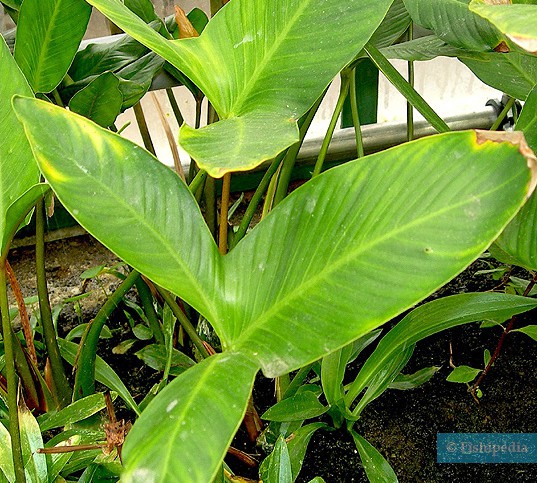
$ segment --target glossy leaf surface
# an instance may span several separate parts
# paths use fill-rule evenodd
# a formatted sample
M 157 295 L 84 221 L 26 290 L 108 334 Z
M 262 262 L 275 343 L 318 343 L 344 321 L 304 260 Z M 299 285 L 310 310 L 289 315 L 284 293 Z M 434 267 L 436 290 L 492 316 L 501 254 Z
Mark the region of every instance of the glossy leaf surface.
M 176 378 L 149 404 L 128 435 L 123 450 L 126 471 L 122 476 L 122 482 L 144 482 L 151 481 L 170 482 L 177 481 L 177 474 L 186 481 L 211 482 L 244 414 L 257 369 L 258 368 L 240 354 L 226 353 L 211 356 Z
M 280 131 L 285 124 L 293 124 L 309 108 L 334 77 L 362 48 L 381 22 L 392 0 L 350 0 L 343 2 L 336 0 L 267 0 L 263 2 L 248 0 L 229 2 L 209 23 L 200 37 L 169 42 L 152 30 L 118 2 L 111 0 L 88 0 L 125 31 L 160 55 L 182 72 L 202 90 L 215 108 L 221 119 L 236 119 L 251 113 L 259 119 L 262 112 L 264 121 L 262 130 L 267 136 L 258 136 L 264 148 L 253 153 L 244 148 L 233 145 L 231 152 L 219 152 L 218 159 L 213 155 L 220 147 L 221 139 L 227 138 L 234 142 L 246 140 L 242 130 L 250 123 L 228 122 L 212 130 L 216 132 L 215 138 L 206 135 L 205 129 L 180 131 L 180 144 L 186 132 L 185 150 L 198 134 L 205 142 L 207 152 L 191 153 L 201 167 L 214 176 L 222 176 L 225 171 L 249 169 L 298 140 L 298 129 L 294 126 L 294 134 L 291 138 L 269 135 L 275 125 Z M 225 169 L 212 166 L 217 161 L 225 164 Z
M 523 49 L 532 53 L 537 53 L 537 5 L 491 4 L 482 0 L 471 0 L 469 9 L 487 20 L 502 32 L 506 34 L 510 40 Z
M 364 438 L 354 431 L 350 431 L 358 451 L 368 479 L 372 483 L 397 483 L 398 481 L 397 476 L 389 464 L 376 448 L 375 448 Z
M 50 92 L 58 85 L 65 75 L 76 53 L 85 31 L 91 12 L 90 6 L 83 0 L 25 0 L 20 11 L 14 55 L 21 69 L 35 92 Z
M 453 46 L 475 51 L 491 51 L 501 42 L 502 38 L 500 32 L 484 19 L 470 10 L 468 4 L 470 0 L 404 0 L 405 5 L 416 23 L 431 30 L 439 37 Z
M 537 197 L 534 193 L 529 200 L 502 233 L 491 248 L 491 253 L 498 259 L 507 263 L 522 266 L 530 270 L 537 270 Z M 537 150 L 537 85 L 529 95 L 516 125 L 516 129 L 523 132 L 529 145 L 533 150 Z
M 448 281 L 485 250 L 512 217 L 527 195 L 529 176 L 525 160 L 513 144 L 488 141 L 489 133 L 461 132 L 435 136 L 400 146 L 330 170 L 297 190 L 258 225 L 224 258 L 226 340 L 234 341 L 231 346 L 258 359 L 266 375 L 272 377 L 302 366 L 365 334 L 414 304 Z
M 259 475 L 262 481 L 268 483 L 293 483 L 293 478 L 290 457 L 286 442 L 282 436 L 280 436 L 277 441 L 272 452 L 262 463 L 259 470 Z
M 39 171 L 23 129 L 12 108 L 11 100 L 14 95 L 32 96 L 32 91 L 12 56 L 3 38 L 0 35 L 0 78 L 5 80 L 0 83 L 0 244 L 0 255 L 4 255 L 11 237 L 15 232 L 20 221 L 20 214 L 28 209 L 26 205 L 15 214 L 11 214 L 8 220 L 8 209 L 13 210 L 12 204 L 39 181 Z

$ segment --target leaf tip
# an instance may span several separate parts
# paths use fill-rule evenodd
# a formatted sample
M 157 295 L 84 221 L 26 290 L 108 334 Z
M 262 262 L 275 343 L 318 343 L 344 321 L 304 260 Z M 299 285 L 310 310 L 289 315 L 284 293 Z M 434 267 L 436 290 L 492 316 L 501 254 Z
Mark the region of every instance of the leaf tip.
M 527 193 L 527 198 L 529 198 L 537 186 L 537 157 L 527 143 L 523 133 L 519 131 L 510 132 L 496 131 L 476 130 L 476 141 L 478 145 L 484 144 L 487 141 L 499 143 L 507 142 L 518 147 L 518 151 L 526 160 L 527 165 L 530 171 L 530 180 Z

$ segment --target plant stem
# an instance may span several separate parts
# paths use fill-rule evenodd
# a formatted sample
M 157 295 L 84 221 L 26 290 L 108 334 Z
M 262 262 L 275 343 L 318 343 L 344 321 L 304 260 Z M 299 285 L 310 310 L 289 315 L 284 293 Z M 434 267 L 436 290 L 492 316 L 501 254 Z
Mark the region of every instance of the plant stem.
M 284 157 L 284 153 L 280 153 L 272 162 L 258 185 L 254 194 L 251 199 L 249 204 L 241 221 L 238 229 L 233 238 L 230 249 L 234 247 L 245 235 L 264 193 L 268 186 L 272 177 L 276 173 L 281 162 Z
M 14 350 L 11 324 L 9 316 L 9 306 L 7 294 L 7 281 L 5 263 L 3 257 L 0 261 L 0 305 L 2 320 L 2 326 L 5 360 L 5 368 L 7 383 L 7 402 L 9 414 L 9 432 L 11 437 L 12 455 L 16 481 L 18 483 L 22 483 L 26 481 L 24 470 L 24 465 L 22 453 L 19 424 L 17 399 L 18 387 L 18 380 L 15 369 L 15 365 Z
M 162 296 L 185 331 L 197 349 L 204 358 L 208 358 L 210 355 L 204 345 L 202 340 L 197 333 L 194 327 L 188 319 L 175 300 L 175 298 L 171 293 L 155 284 L 158 291 Z
M 143 143 L 147 151 L 156 156 L 156 152 L 151 138 L 143 110 L 140 102 L 139 102 L 132 107 L 134 111 L 136 120 L 142 137 Z
M 195 194 L 205 181 L 207 177 L 207 172 L 203 170 L 200 170 L 195 176 L 193 180 L 189 183 L 189 188 L 192 194 Z
M 184 119 L 181 112 L 174 94 L 172 89 L 167 87 L 166 92 L 167 96 L 175 116 L 179 126 L 180 126 L 184 123 Z
M 475 392 L 491 368 L 497 358 L 500 354 L 503 344 L 507 336 L 513 329 L 515 323 L 517 319 L 516 316 L 513 316 L 508 323 L 498 342 L 496 348 L 487 365 L 479 377 L 475 382 L 470 389 L 471 394 L 475 396 Z M 537 283 L 537 275 L 536 273 L 531 281 L 530 281 L 523 294 L 526 298 Z
M 222 255 L 227 254 L 228 244 L 227 240 L 228 238 L 228 214 L 230 194 L 230 189 L 231 173 L 226 173 L 223 177 L 222 191 L 220 211 L 219 236 L 218 241 L 219 250 Z
M 411 142 L 414 138 L 414 112 L 413 107 L 407 99 L 407 140 Z M 414 88 L 415 80 L 414 61 L 407 61 L 408 73 L 408 82 L 411 87 Z M 413 23 L 411 22 L 408 29 L 409 40 L 413 40 Z
M 299 120 L 300 131 L 299 132 L 299 141 L 288 149 L 285 155 L 277 181 L 277 187 L 272 206 L 274 207 L 278 204 L 287 196 L 293 169 L 295 165 L 296 159 L 304 140 L 306 134 L 316 114 L 321 103 L 325 96 L 328 89 L 328 87 L 319 97 L 310 109 L 306 115 Z
M 36 265 L 36 277 L 40 314 L 43 331 L 43 335 L 50 363 L 52 376 L 55 388 L 54 392 L 60 407 L 64 407 L 68 405 L 71 399 L 71 388 L 68 381 L 57 341 L 56 333 L 53 321 L 48 292 L 45 265 L 45 224 L 44 201 L 42 197 L 36 204 L 36 243 L 35 247 Z
M 140 276 L 139 272 L 132 270 L 129 274 L 116 289 L 99 311 L 94 319 L 88 326 L 82 338 L 76 364 L 77 369 L 73 394 L 73 399 L 77 400 L 92 394 L 95 392 L 95 366 L 97 347 L 99 339 L 102 329 L 108 318 L 128 291 L 136 282 Z
M 217 224 L 216 203 L 216 192 L 215 179 L 210 176 L 206 176 L 204 191 L 205 203 L 205 213 L 204 213 L 206 222 L 213 237 L 216 239 Z
M 357 154 L 357 157 L 360 158 L 364 156 L 364 151 L 363 140 L 361 130 L 361 126 L 359 116 L 359 112 L 357 103 L 356 84 L 356 77 L 354 69 L 350 73 L 350 81 L 349 92 L 350 100 L 351 112 L 355 134 Z
M 339 96 L 327 131 L 325 136 L 313 171 L 312 178 L 320 174 L 325 160 L 329 145 L 336 127 L 337 121 L 344 105 L 344 103 L 349 91 L 350 81 L 350 77 L 347 72 L 342 72 L 341 77 L 341 84 Z
M 367 43 L 364 49 L 373 62 L 377 67 L 408 101 L 413 107 L 417 109 L 432 126 L 435 129 L 440 133 L 450 131 L 449 127 L 428 104 L 423 98 L 404 78 L 378 49 L 370 43 Z
M 512 108 L 514 104 L 516 99 L 514 97 L 510 97 L 509 99 L 493 124 L 489 130 L 494 131 L 498 129 L 501 125 L 510 109 Z
M 149 288 L 141 276 L 135 283 L 143 308 L 154 337 L 157 343 L 161 344 L 165 344 L 165 339 L 158 317 L 153 304 L 153 297 Z

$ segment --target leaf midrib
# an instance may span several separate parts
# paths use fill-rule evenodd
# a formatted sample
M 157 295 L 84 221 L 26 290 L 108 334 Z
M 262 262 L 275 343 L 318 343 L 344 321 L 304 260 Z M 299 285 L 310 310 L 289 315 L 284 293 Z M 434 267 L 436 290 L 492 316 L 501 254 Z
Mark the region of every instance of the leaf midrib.
M 306 281 L 296 286 L 286 295 L 282 299 L 278 300 L 266 311 L 261 314 L 256 319 L 248 321 L 243 321 L 243 325 L 248 324 L 247 329 L 242 329 L 239 336 L 236 341 L 232 343 L 232 347 L 239 348 L 249 341 L 249 336 L 263 326 L 266 321 L 271 319 L 272 316 L 280 312 L 282 307 L 289 306 L 293 300 L 300 297 L 317 284 L 322 282 L 342 266 L 390 238 L 395 237 L 399 234 L 440 215 L 447 212 L 461 208 L 472 201 L 471 199 L 465 199 L 464 201 L 439 210 L 433 213 L 429 213 L 425 216 L 414 220 L 371 241 L 354 250 L 348 252 L 345 256 L 340 258 Z M 480 198 L 484 198 L 497 191 L 510 182 L 515 177 L 511 177 L 502 183 L 487 191 L 480 193 Z

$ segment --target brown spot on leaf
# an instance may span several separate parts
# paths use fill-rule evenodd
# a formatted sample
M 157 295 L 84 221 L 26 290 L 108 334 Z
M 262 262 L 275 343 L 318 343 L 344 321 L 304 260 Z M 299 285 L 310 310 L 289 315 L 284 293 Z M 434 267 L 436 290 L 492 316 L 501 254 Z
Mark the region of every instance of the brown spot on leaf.
M 498 131 L 494 131 L 476 130 L 476 141 L 478 145 L 484 144 L 487 141 L 500 143 L 507 142 L 518 147 L 519 152 L 525 157 L 531 176 L 530 182 L 528 187 L 527 198 L 529 198 L 537 186 L 537 157 L 526 141 L 523 133 L 519 131 L 510 132 Z

